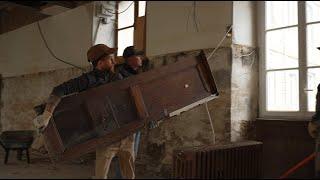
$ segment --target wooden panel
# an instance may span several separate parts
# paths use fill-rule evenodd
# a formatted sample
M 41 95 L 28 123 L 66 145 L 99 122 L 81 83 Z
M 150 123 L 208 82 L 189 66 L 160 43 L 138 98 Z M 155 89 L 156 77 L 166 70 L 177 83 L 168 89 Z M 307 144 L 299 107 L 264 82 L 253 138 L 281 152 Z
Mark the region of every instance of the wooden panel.
M 131 95 L 134 100 L 137 112 L 138 112 L 139 118 L 144 120 L 149 117 L 149 116 L 146 106 L 145 106 L 141 91 L 138 85 L 137 85 L 130 87 L 130 89 Z
M 187 59 L 156 69 L 119 81 L 100 86 L 80 93 L 68 96 L 63 98 L 55 110 L 53 117 L 53 125 L 45 130 L 46 138 L 50 144 L 49 152 L 50 150 L 52 155 L 60 155 L 55 160 L 63 160 L 72 158 L 93 151 L 99 146 L 104 145 L 108 145 L 132 134 L 151 120 L 157 121 L 168 117 L 170 113 L 176 111 L 193 103 L 198 102 L 209 97 L 217 96 L 218 94 L 210 69 L 201 68 L 201 73 L 198 69 L 200 63 L 202 67 L 209 66 L 202 51 L 199 56 Z
M 283 173 L 308 156 L 314 152 L 315 144 L 313 139 L 309 135 L 307 131 L 307 127 L 308 121 L 303 121 L 269 120 L 260 119 L 256 121 L 257 140 L 262 141 L 264 145 L 263 148 L 263 178 L 279 178 Z M 314 178 L 314 161 L 312 161 L 300 169 L 287 178 Z
M 146 51 L 145 50 L 145 16 L 140 16 L 142 17 L 137 17 L 136 20 L 134 35 L 134 45 L 137 49 L 142 50 Z
M 47 148 L 50 156 L 53 160 L 58 160 L 60 159 L 63 152 L 65 150 L 63 145 L 62 142 L 62 141 L 55 125 L 54 126 L 55 122 L 54 121 L 50 121 L 46 129 L 45 130 L 44 136 L 46 148 Z

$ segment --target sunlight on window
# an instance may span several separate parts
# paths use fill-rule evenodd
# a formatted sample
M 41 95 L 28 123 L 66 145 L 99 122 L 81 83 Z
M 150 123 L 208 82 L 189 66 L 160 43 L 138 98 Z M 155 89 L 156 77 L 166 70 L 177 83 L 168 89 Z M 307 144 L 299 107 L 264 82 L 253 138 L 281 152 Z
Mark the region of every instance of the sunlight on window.
M 306 1 L 306 9 L 307 23 L 311 22 L 320 21 L 320 2 L 316 1 Z
M 122 56 L 124 49 L 128 46 L 132 46 L 133 44 L 134 32 L 134 28 L 132 28 L 134 27 L 118 31 L 118 56 Z
M 119 12 L 118 17 L 118 29 L 123 28 L 128 26 L 132 26 L 134 23 L 134 2 L 132 1 L 122 1 L 119 3 L 118 12 Z M 123 12 L 124 11 L 126 12 Z M 121 13 L 122 12 L 124 13 Z
M 270 29 L 288 26 L 295 25 L 299 24 L 298 23 L 298 6 L 297 1 L 266 1 L 266 29 Z
M 268 70 L 271 69 L 292 68 L 298 67 L 298 28 L 296 27 L 292 27 L 294 28 L 289 28 L 267 32 L 266 37 L 266 67 Z
M 308 66 L 319 66 L 320 64 L 320 51 L 316 48 L 319 47 L 320 47 L 320 23 L 316 24 L 312 24 L 307 26 L 307 61 Z M 319 10 L 320 12 L 320 7 Z
M 141 16 L 145 16 L 146 6 L 146 1 L 139 1 L 139 12 L 138 16 L 141 17 Z
M 265 76 L 266 94 L 264 94 L 266 102 L 264 110 L 277 112 L 282 115 L 295 115 L 297 114 L 306 115 L 306 111 L 315 111 L 315 100 L 317 92 L 317 87 L 320 82 L 320 51 L 316 48 L 320 46 L 320 2 L 316 1 L 305 1 L 301 2 L 295 1 L 265 1 L 265 29 L 264 33 L 265 47 L 264 51 L 265 59 Z M 299 8 L 299 15 L 306 15 L 305 19 L 298 18 L 298 6 Z M 285 113 L 295 111 L 300 113 Z
M 267 72 L 267 110 L 270 111 L 299 111 L 299 75 L 298 70 L 287 70 L 283 71 Z

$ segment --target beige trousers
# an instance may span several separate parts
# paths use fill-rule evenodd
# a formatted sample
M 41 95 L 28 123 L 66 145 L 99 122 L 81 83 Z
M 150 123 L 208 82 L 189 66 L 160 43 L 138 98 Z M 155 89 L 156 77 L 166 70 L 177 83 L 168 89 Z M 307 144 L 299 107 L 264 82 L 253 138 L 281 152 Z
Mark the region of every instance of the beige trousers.
M 123 178 L 130 179 L 134 179 L 135 177 L 134 168 L 135 170 L 134 163 L 135 159 L 134 152 L 134 135 L 130 135 L 124 139 L 119 142 L 113 144 L 109 146 L 97 148 L 96 153 L 96 157 L 95 178 L 98 179 L 107 179 L 107 177 L 110 165 L 113 158 L 113 157 L 118 156 L 120 165 L 121 173 L 123 177 Z

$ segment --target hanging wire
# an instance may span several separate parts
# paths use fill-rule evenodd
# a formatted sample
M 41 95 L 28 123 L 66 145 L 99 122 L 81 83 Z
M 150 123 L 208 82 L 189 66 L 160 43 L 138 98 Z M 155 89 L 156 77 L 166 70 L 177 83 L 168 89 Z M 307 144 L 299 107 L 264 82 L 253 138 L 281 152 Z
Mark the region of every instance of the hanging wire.
M 195 17 L 197 24 L 198 22 L 198 24 L 200 30 L 200 25 L 201 25 L 199 20 L 198 17 L 199 13 L 195 13 Z M 195 9 L 197 7 L 195 3 Z M 196 2 L 196 1 L 195 0 L 195 2 Z
M 238 58 L 250 56 L 256 51 L 254 50 L 253 49 L 250 53 L 238 56 L 235 57 Z
M 200 21 L 198 26 L 198 20 L 196 13 L 197 15 L 196 10 L 196 1 L 194 1 L 192 7 L 189 9 L 187 18 L 186 29 L 188 33 L 189 25 L 189 21 L 191 13 L 192 12 L 193 23 L 193 27 L 195 28 L 198 33 L 199 31 L 199 27 L 197 27 L 200 25 Z
M 222 39 L 218 44 L 217 46 L 210 54 L 207 58 L 207 60 L 209 60 L 221 45 L 223 41 L 224 41 L 228 34 L 231 30 L 232 29 L 232 25 L 231 25 L 227 32 Z
M 41 36 L 43 41 L 44 41 L 44 43 L 46 47 L 50 53 L 55 59 L 64 63 L 70 65 L 79 69 L 83 71 L 85 71 L 85 69 L 75 65 L 69 62 L 63 60 L 57 57 L 52 51 L 49 47 L 47 42 L 45 38 L 41 29 L 39 21 L 37 21 L 37 25 Z
M 215 144 L 215 133 L 213 124 L 211 116 L 208 108 L 208 104 L 207 103 L 209 102 L 205 102 L 205 106 L 208 117 L 208 118 L 210 122 L 212 133 L 213 144 Z
M 191 7 L 188 12 L 187 22 L 186 25 L 186 29 L 188 33 L 188 31 L 189 22 L 191 11 Z
M 193 4 L 193 18 L 194 24 L 196 28 L 197 32 L 199 32 L 199 30 L 196 18 L 196 1 L 194 1 Z
M 99 18 L 97 27 L 95 32 L 94 39 L 94 44 L 96 44 L 97 36 L 99 30 L 102 20 L 102 18 Z
M 134 0 L 126 9 L 121 12 L 118 12 L 116 9 L 116 12 L 114 12 L 110 11 L 107 7 L 106 9 L 102 4 L 103 9 L 104 9 L 108 12 L 112 14 L 121 14 L 127 11 L 134 3 Z

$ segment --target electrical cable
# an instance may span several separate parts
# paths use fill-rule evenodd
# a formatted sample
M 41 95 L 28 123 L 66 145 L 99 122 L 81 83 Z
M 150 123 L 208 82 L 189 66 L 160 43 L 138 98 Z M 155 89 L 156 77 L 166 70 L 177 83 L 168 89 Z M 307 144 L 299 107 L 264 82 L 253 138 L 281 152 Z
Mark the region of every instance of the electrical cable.
M 119 13 L 116 9 L 116 12 L 112 12 L 108 10 L 110 9 L 104 7 L 102 4 L 103 9 L 104 9 L 108 12 L 112 14 L 121 14 L 127 11 L 134 3 L 134 0 L 124 11 L 120 12 Z
M 102 19 L 103 18 L 99 18 L 98 24 L 95 32 L 94 39 L 94 44 L 96 44 L 97 35 L 99 30 Z
M 236 58 L 247 57 L 247 56 L 251 56 L 253 52 L 254 54 L 255 50 L 252 50 L 250 53 L 238 56 L 236 56 Z
M 208 107 L 207 102 L 205 102 L 205 105 L 208 117 L 210 122 L 212 132 L 213 136 L 212 134 L 213 141 L 213 144 L 215 144 L 215 133 L 212 120 Z
M 197 32 L 199 32 L 198 23 L 197 25 L 196 16 L 196 1 L 194 1 L 193 4 L 193 18 L 194 24 L 196 28 Z
M 187 22 L 186 25 L 186 29 L 188 33 L 188 31 L 189 22 L 191 11 L 191 7 L 188 12 Z
M 199 22 L 198 21 L 196 10 L 196 1 L 194 1 L 192 7 L 189 9 L 188 14 L 186 26 L 187 33 L 188 32 L 189 26 L 189 21 L 191 13 L 192 10 L 193 22 L 193 27 L 197 30 L 195 31 L 199 32 L 199 28 L 200 22 Z M 199 24 L 198 26 L 198 22 Z
M 227 32 L 222 39 L 218 44 L 217 46 L 210 54 L 207 58 L 208 61 L 217 50 L 221 45 L 223 41 L 224 41 L 228 34 L 231 30 L 232 29 L 232 25 L 231 25 Z
M 196 13 L 195 17 L 197 24 L 198 22 L 199 30 L 201 26 L 200 20 L 199 22 L 198 15 L 200 13 Z
M 244 73 L 238 76 L 239 78 L 247 74 L 249 74 L 252 69 L 253 65 L 255 62 L 257 54 L 254 54 L 253 57 L 251 64 L 249 66 L 250 68 L 248 70 L 249 72 Z M 244 55 L 245 57 L 250 56 L 251 56 L 254 51 L 255 53 L 255 51 L 254 49 L 251 53 Z
M 79 69 L 83 71 L 85 71 L 85 69 L 75 65 L 69 62 L 63 60 L 57 57 L 52 51 L 49 47 L 47 42 L 46 39 L 45 39 L 41 29 L 39 21 L 37 21 L 37 25 L 41 36 L 43 41 L 44 41 L 44 43 L 46 47 L 50 53 L 55 59 L 64 63 L 70 65 Z

